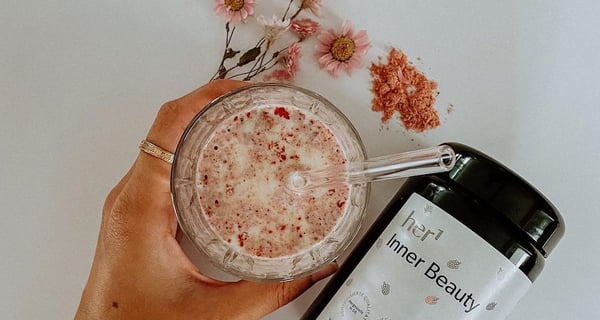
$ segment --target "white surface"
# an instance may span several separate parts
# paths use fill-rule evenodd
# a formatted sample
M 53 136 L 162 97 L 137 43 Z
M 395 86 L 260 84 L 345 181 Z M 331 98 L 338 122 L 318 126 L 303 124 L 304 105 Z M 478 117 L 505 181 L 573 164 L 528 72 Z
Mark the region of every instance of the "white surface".
M 181 95 L 204 83 L 215 70 L 222 44 L 222 21 L 211 14 L 212 1 L 191 0 L 173 1 L 1 0 L 0 5 L 0 119 L 2 156 L 0 162 L 0 203 L 4 206 L 0 247 L 0 312 L 2 319 L 72 319 L 92 261 L 103 198 L 129 166 L 159 106 L 165 101 Z M 298 84 L 320 92 L 345 111 L 360 132 L 371 156 L 457 140 L 481 149 L 517 171 L 544 192 L 562 212 L 567 223 L 567 234 L 549 260 L 543 274 L 508 319 L 593 319 L 599 317 L 600 259 L 596 245 L 600 242 L 597 188 L 600 181 L 600 124 L 598 76 L 600 51 L 600 2 L 590 1 L 356 1 L 326 0 L 330 24 L 344 17 L 367 30 L 374 44 L 369 59 L 385 53 L 387 44 L 393 44 L 404 50 L 428 76 L 439 82 L 441 91 L 437 106 L 445 122 L 440 128 L 425 134 L 406 133 L 396 122 L 380 127 L 378 115 L 369 110 L 368 74 L 364 69 L 352 77 L 332 81 L 324 72 L 316 72 L 312 56 L 306 53 Z M 370 223 L 391 196 L 400 182 L 384 182 L 374 186 L 366 223 Z M 322 283 L 267 319 L 297 318 L 316 295 Z M 445 109 L 452 102 L 456 111 L 447 115 Z

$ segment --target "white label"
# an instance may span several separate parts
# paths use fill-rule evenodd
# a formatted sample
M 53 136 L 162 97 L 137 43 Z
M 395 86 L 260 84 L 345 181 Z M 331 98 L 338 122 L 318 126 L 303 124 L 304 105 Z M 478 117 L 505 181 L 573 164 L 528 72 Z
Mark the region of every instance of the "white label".
M 408 200 L 335 295 L 317 319 L 322 320 L 368 320 L 402 319 L 419 320 L 446 319 L 504 319 L 531 285 L 531 281 L 509 260 L 484 240 L 450 215 L 418 194 L 413 194 Z

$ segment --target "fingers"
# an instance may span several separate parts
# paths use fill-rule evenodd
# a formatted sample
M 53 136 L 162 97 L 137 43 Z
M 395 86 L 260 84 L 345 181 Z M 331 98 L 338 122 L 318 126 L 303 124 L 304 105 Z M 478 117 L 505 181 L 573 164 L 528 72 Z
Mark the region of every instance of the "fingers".
M 125 190 L 128 198 L 123 200 L 117 209 L 124 214 L 137 215 L 143 217 L 142 221 L 166 230 L 174 236 L 176 224 L 171 204 L 170 191 L 170 175 L 171 165 L 164 161 L 142 152 L 141 151 L 128 177 L 126 187 L 118 186 L 118 194 Z M 168 151 L 173 152 L 186 126 L 203 107 L 214 99 L 234 89 L 248 85 L 247 82 L 228 80 L 217 80 L 207 84 L 180 98 L 167 103 L 162 106 L 147 136 L 147 140 Z M 110 202 L 113 202 L 115 197 L 111 196 Z
M 118 196 L 122 191 L 125 186 L 128 182 L 131 176 L 133 170 L 132 166 L 127 172 L 125 175 L 118 183 L 109 193 L 105 201 L 103 209 L 103 213 L 105 213 L 111 211 L 113 207 L 115 201 Z
M 134 167 L 131 177 L 126 185 L 122 189 L 111 210 L 114 219 L 126 221 L 130 221 L 130 223 L 123 226 L 131 229 L 135 229 L 149 237 L 160 236 L 164 234 L 168 234 L 174 237 L 177 225 L 174 211 L 171 201 L 168 178 L 164 177 L 149 170 L 147 166 L 144 170 L 139 161 L 137 161 Z
M 248 85 L 250 83 L 231 80 L 215 80 L 178 99 L 165 103 L 161 108 L 147 136 L 147 140 L 157 145 L 170 152 L 174 152 L 178 142 L 185 128 L 198 112 L 211 101 L 224 94 L 235 89 Z
M 300 295 L 315 283 L 324 278 L 334 273 L 338 268 L 337 264 L 333 263 L 310 275 L 293 281 L 285 282 L 265 283 L 242 281 L 231 285 L 226 288 L 230 293 L 230 301 L 235 301 L 237 310 L 247 310 L 246 319 L 259 319 L 285 305 Z

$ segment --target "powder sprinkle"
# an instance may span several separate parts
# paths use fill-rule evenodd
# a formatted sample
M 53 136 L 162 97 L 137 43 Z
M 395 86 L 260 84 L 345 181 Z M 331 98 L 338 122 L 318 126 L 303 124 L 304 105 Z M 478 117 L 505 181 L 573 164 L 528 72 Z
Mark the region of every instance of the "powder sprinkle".
M 421 132 L 435 128 L 440 125 L 440 118 L 434 107 L 437 95 L 437 82 L 428 79 L 425 75 L 412 65 L 405 54 L 400 49 L 392 48 L 389 53 L 387 63 L 377 63 L 372 63 L 369 69 L 372 79 L 372 91 L 374 95 L 372 102 L 372 110 L 383 113 L 381 122 L 386 123 L 397 111 L 400 115 L 400 119 L 406 129 Z

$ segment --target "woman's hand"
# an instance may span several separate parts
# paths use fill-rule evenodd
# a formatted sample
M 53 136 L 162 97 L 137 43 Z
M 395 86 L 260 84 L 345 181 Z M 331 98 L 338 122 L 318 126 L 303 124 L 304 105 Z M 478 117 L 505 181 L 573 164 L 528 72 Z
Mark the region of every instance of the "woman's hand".
M 259 283 L 244 281 L 229 283 L 213 280 L 201 274 L 185 255 L 175 238 L 177 224 L 171 201 L 169 182 L 171 166 L 166 162 L 141 152 L 132 167 L 108 195 L 103 210 L 101 226 L 93 265 L 75 319 L 82 319 L 242 319 L 247 320 L 260 318 L 293 300 L 315 282 L 336 271 L 336 265 L 331 265 L 312 275 L 291 282 L 275 283 Z M 244 86 L 245 82 L 217 79 L 185 96 L 165 104 L 161 108 L 147 136 L 147 140 L 173 153 L 185 128 L 195 115 L 211 100 L 231 90 Z

